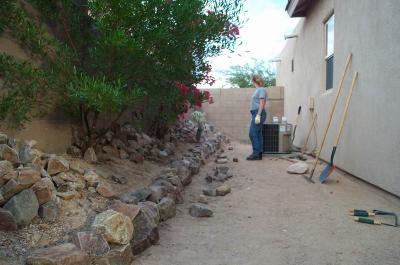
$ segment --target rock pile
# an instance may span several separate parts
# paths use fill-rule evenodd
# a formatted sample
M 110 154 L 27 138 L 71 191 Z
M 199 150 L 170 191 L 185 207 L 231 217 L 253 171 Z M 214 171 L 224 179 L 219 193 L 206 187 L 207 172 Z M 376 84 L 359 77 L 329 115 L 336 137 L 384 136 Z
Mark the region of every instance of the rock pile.
M 219 149 L 225 138 L 221 133 L 206 134 L 200 143 L 196 143 L 179 157 L 174 155 L 177 141 L 193 142 L 195 125 L 188 120 L 171 129 L 163 141 L 151 138 L 128 125 L 124 125 L 116 131 L 110 132 L 100 139 L 100 144 L 83 152 L 78 141 L 68 148 L 69 157 L 43 153 L 36 149 L 34 141 L 19 142 L 5 135 L 0 135 L 0 230 L 10 231 L 29 224 L 36 218 L 40 218 L 42 222 L 56 222 L 60 211 L 60 200 L 71 200 L 82 198 L 83 194 L 96 193 L 110 203 L 106 209 L 99 208 L 99 212 L 93 219 L 89 227 L 75 233 L 68 243 L 34 251 L 27 259 L 27 264 L 62 264 L 63 260 L 77 264 L 130 264 L 133 254 L 137 254 L 159 241 L 158 224 L 176 216 L 176 205 L 183 202 L 182 192 L 185 186 L 191 183 L 193 176 L 198 173 L 202 164 Z M 166 168 L 147 187 L 118 194 L 111 188 L 95 170 L 95 166 L 87 163 L 98 163 L 106 161 L 115 161 L 119 159 L 128 159 L 136 163 L 141 163 L 146 159 L 162 163 Z M 212 216 L 206 204 L 200 204 L 190 211 L 193 216 Z M 111 176 L 111 181 L 125 186 L 128 180 L 122 176 Z M 222 175 L 225 169 L 216 167 L 217 177 Z M 85 162 L 75 158 L 84 158 Z M 219 194 L 225 193 L 220 190 Z

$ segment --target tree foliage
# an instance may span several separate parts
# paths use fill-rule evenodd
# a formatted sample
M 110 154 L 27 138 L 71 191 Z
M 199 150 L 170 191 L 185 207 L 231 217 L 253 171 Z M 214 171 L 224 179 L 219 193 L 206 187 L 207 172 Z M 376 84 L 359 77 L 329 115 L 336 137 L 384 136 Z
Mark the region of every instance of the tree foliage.
M 251 64 L 247 63 L 244 65 L 239 65 L 231 66 L 229 70 L 224 73 L 228 76 L 227 81 L 229 83 L 233 86 L 240 87 L 240 88 L 253 87 L 252 80 L 251 81 L 253 75 L 260 75 L 265 82 L 265 87 L 272 86 L 276 86 L 276 74 L 272 71 L 270 66 L 266 64 L 266 62 L 262 60 L 256 60 Z
M 43 62 L 32 74 L 38 76 L 32 87 L 45 83 L 49 80 L 46 90 L 54 92 L 51 100 L 79 119 L 84 129 L 87 146 L 96 145 L 96 138 L 109 128 L 98 128 L 98 117 L 104 113 L 115 113 L 117 119 L 108 121 L 112 124 L 117 121 L 124 111 L 133 109 L 140 113 L 140 117 L 146 117 L 147 129 L 150 133 L 162 136 L 170 122 L 174 121 L 181 112 L 186 111 L 188 104 L 198 104 L 207 99 L 207 95 L 196 89 L 195 84 L 205 81 L 212 83 L 214 79 L 209 76 L 211 69 L 207 61 L 225 49 L 233 49 L 238 38 L 240 22 L 239 17 L 242 7 L 242 0 L 154 0 L 150 1 L 106 0 L 28 0 L 40 13 L 39 21 L 33 17 L 17 1 L 5 0 L 1 3 L 0 34 L 5 31 L 9 32 L 31 51 L 32 55 Z M 20 125 L 27 121 L 33 106 L 39 103 L 39 98 L 33 97 L 26 111 L 21 111 Z M 5 86 L 6 93 L 0 96 L 1 102 L 13 96 L 17 86 Z M 0 120 L 9 120 L 12 113 L 6 108 L 0 107 Z M 27 102 L 23 97 L 14 97 L 15 104 L 23 109 Z M 43 23 L 51 30 L 50 34 L 44 30 Z M 184 93 L 182 87 L 188 88 Z M 40 99 L 46 98 L 46 93 Z

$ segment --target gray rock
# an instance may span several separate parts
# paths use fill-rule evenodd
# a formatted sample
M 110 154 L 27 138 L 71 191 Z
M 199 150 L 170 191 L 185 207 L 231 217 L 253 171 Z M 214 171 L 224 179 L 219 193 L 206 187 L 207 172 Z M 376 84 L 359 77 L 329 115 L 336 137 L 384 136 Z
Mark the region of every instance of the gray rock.
M 218 158 L 216 161 L 217 164 L 224 164 L 228 163 L 228 160 L 225 158 Z
M 189 214 L 194 217 L 209 217 L 213 216 L 213 212 L 206 204 L 198 203 L 193 203 L 189 209 Z
M 31 146 L 26 143 L 25 143 L 20 147 L 19 151 L 19 155 L 20 163 L 25 164 L 26 164 L 32 161 L 32 157 L 30 153 L 31 151 Z
M 4 205 L 3 209 L 10 211 L 15 218 L 18 226 L 22 226 L 30 224 L 33 218 L 37 216 L 39 207 L 39 204 L 35 194 L 32 189 L 26 189 L 13 197 Z
M 157 204 L 159 211 L 160 215 L 160 219 L 161 221 L 165 221 L 176 216 L 176 205 L 174 200 L 170 198 L 166 197 L 165 197 Z
M 147 200 L 150 196 L 152 192 L 149 188 L 146 187 L 132 192 L 127 192 L 120 195 L 119 198 L 122 202 L 127 203 L 135 204 L 139 202 L 143 202 Z
M 98 162 L 98 159 L 94 150 L 92 147 L 91 147 L 87 149 L 84 154 L 84 160 L 90 163 L 94 163 Z
M 209 187 L 204 189 L 203 190 L 203 194 L 207 196 L 216 196 L 216 189 L 211 187 Z
M 135 255 L 139 254 L 152 245 L 158 243 L 159 237 L 158 222 L 155 222 L 154 213 L 152 214 L 154 208 L 144 203 L 140 203 L 141 209 L 139 213 L 135 218 L 133 222 L 135 232 L 132 242 L 131 240 L 132 251 Z
M 291 174 L 305 174 L 309 169 L 308 164 L 303 162 L 299 162 L 291 165 L 287 168 L 287 172 Z

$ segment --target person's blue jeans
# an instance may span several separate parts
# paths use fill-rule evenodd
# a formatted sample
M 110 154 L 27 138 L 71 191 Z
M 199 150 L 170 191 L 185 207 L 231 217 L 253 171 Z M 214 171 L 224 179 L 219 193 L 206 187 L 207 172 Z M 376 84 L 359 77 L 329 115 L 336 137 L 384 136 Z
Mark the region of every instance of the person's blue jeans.
M 253 110 L 251 111 L 250 112 L 252 117 L 249 132 L 249 136 L 252 144 L 253 154 L 254 155 L 261 155 L 259 154 L 263 152 L 263 146 L 262 127 L 264 122 L 265 122 L 267 115 L 265 110 L 262 111 L 261 116 L 261 121 L 259 124 L 255 124 L 255 118 L 257 114 L 258 110 Z

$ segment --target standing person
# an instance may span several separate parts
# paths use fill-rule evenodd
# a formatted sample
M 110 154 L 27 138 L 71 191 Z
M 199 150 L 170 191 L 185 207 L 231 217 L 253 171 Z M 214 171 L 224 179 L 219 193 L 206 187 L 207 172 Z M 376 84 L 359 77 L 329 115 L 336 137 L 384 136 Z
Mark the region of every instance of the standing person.
M 252 78 L 252 82 L 256 89 L 253 94 L 251 98 L 251 105 L 250 112 L 252 117 L 250 126 L 249 135 L 252 145 L 253 151 L 251 155 L 247 157 L 247 160 L 262 160 L 263 147 L 262 126 L 266 119 L 267 115 L 265 109 L 267 95 L 266 91 L 264 87 L 264 82 L 262 78 L 258 75 L 254 75 Z

